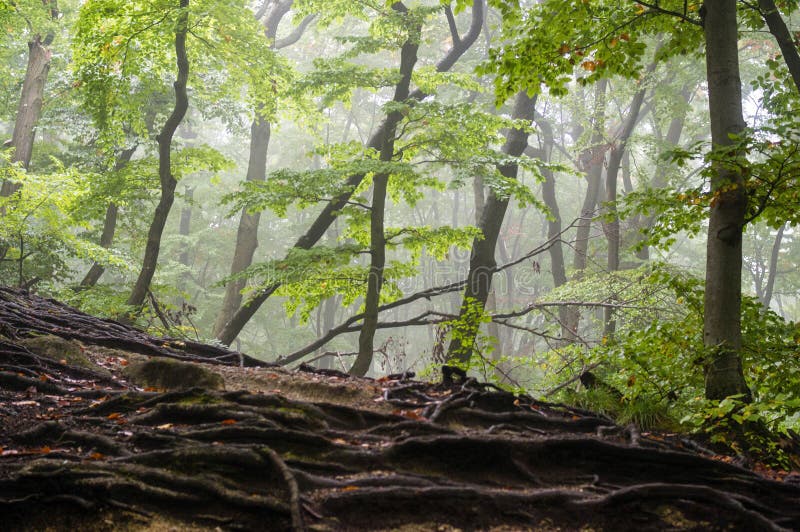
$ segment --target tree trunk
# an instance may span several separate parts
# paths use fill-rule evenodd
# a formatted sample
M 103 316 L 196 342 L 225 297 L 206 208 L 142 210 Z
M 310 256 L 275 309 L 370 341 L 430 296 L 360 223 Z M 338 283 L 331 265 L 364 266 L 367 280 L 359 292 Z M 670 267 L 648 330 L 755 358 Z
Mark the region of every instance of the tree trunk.
M 706 280 L 704 315 L 704 345 L 714 351 L 706 369 L 705 392 L 708 399 L 719 400 L 734 394 L 750 394 L 743 376 L 740 354 L 741 344 L 741 300 L 742 232 L 746 215 L 747 200 L 742 173 L 731 165 L 716 163 L 710 186 L 714 195 L 711 207 L 707 245 Z M 715 148 L 733 144 L 732 136 L 744 130 L 738 57 L 738 31 L 735 0 L 706 0 L 705 36 L 706 40 L 706 60 L 712 141 Z
M 109 249 L 113 243 L 116 228 L 118 213 L 118 206 L 112 201 L 108 206 L 105 214 L 103 228 L 99 244 L 105 249 Z M 95 286 L 105 271 L 105 267 L 95 261 L 79 285 L 83 289 Z M 124 168 L 128 164 L 136 150 L 137 145 L 122 151 L 117 160 L 114 167 L 114 171 L 118 171 Z
M 459 314 L 463 318 L 476 306 L 482 311 L 486 304 L 495 267 L 495 250 L 499 234 L 509 202 L 509 198 L 500 198 L 491 190 L 484 207 L 479 226 L 484 237 L 473 241 L 469 272 Z M 467 324 L 467 329 L 457 336 L 453 337 L 448 349 L 448 359 L 455 359 L 461 362 L 468 362 L 472 355 L 474 344 L 480 323 Z M 528 144 L 528 132 L 520 129 L 511 129 L 506 136 L 506 142 L 502 149 L 503 153 L 516 157 L 522 155 Z M 516 97 L 512 117 L 519 120 L 534 121 L 535 101 L 530 98 L 525 91 L 520 91 Z M 516 179 L 518 170 L 517 164 L 507 164 L 498 168 L 501 174 L 507 178 Z
M 684 128 L 687 111 L 685 106 L 680 108 L 679 114 L 673 117 L 668 127 L 667 134 L 664 140 L 664 144 L 669 150 L 678 145 Z M 651 188 L 657 189 L 664 188 L 667 184 L 666 180 L 668 165 L 663 164 L 658 164 L 650 184 Z M 681 94 L 687 105 L 695 88 L 688 84 L 681 89 Z M 637 258 L 644 260 L 649 260 L 650 255 L 649 250 L 649 246 L 645 245 L 637 252 Z M 643 229 L 652 227 L 655 220 L 655 215 L 651 215 L 646 217 L 640 227 Z M 659 161 L 661 154 L 666 150 L 662 149 L 659 152 Z M 643 235 L 638 236 L 639 241 L 644 239 Z
M 251 265 L 258 242 L 258 229 L 261 213 L 248 213 L 246 209 L 242 209 L 231 267 L 231 275 L 239 273 Z M 253 182 L 263 182 L 266 178 L 266 161 L 271 129 L 270 123 L 262 115 L 257 115 L 251 126 L 250 154 L 246 180 Z M 215 322 L 213 331 L 214 335 L 218 336 L 240 307 L 243 299 L 242 292 L 246 283 L 246 279 L 238 279 L 227 283 L 222 306 Z
M 329 202 L 323 209 L 306 232 L 294 244 L 295 248 L 308 249 L 316 244 L 336 218 L 337 214 L 347 203 L 353 190 L 360 184 L 365 175 L 352 175 L 343 186 L 346 191 Z M 217 340 L 226 345 L 230 345 L 242 329 L 260 307 L 277 289 L 281 285 L 273 284 L 260 289 L 255 295 L 240 307 L 225 325 L 217 336 Z M 453 47 L 436 66 L 437 71 L 442 72 L 449 70 L 462 55 L 470 48 L 477 38 L 482 26 L 484 15 L 484 0 L 475 0 L 472 11 L 472 22 L 470 28 L 463 38 L 454 39 Z M 388 116 L 375 133 L 371 136 L 368 146 L 374 149 L 380 149 L 381 144 L 388 121 Z M 409 94 L 408 99 L 421 100 L 427 95 L 418 89 Z
M 551 216 L 547 221 L 547 236 L 550 246 L 548 250 L 551 266 L 551 272 L 554 288 L 558 288 L 567 282 L 565 263 L 561 239 L 562 225 L 562 220 L 556 194 L 556 184 L 554 172 L 549 167 L 543 167 L 542 172 L 544 179 L 542 183 L 542 199 L 549 210 Z M 545 163 L 551 162 L 554 140 L 552 125 L 542 116 L 537 114 L 535 118 L 538 129 L 542 139 L 541 150 L 538 156 Z M 568 326 L 569 315 L 567 307 L 558 307 L 558 313 L 562 339 L 568 342 L 574 342 L 576 338 Z
M 159 174 L 161 189 L 161 197 L 154 214 L 148 234 L 142 268 L 126 304 L 139 309 L 144 303 L 157 265 L 163 231 L 173 203 L 177 182 L 171 171 L 171 146 L 173 137 L 188 108 L 188 97 L 187 88 L 189 65 L 186 49 L 186 41 L 188 26 L 188 12 L 189 0 L 180 0 L 181 11 L 178 17 L 175 38 L 176 61 L 178 73 L 174 83 L 175 97 L 175 105 L 158 136 Z
M 51 57 L 51 52 L 42 41 L 40 36 L 36 35 L 33 40 L 28 43 L 29 51 L 27 67 L 19 102 L 11 143 L 14 150 L 11 160 L 28 169 L 31 160 L 36 126 L 40 117 L 43 104 L 44 89 L 49 69 Z M 5 181 L 0 192 L 1 196 L 10 196 L 19 188 L 17 184 Z
M 363 324 L 359 336 L 359 351 L 355 361 L 349 371 L 351 375 L 364 376 L 372 364 L 374 336 L 378 323 L 378 312 L 385 265 L 385 238 L 384 227 L 386 198 L 389 174 L 381 173 L 373 176 L 373 196 L 371 208 L 370 227 L 370 266 L 367 283 Z M 401 78 L 396 87 L 393 101 L 400 102 L 406 101 L 410 93 L 411 78 L 417 57 L 421 27 L 417 26 L 409 29 L 409 36 L 401 48 L 400 69 Z M 380 151 L 380 160 L 386 162 L 393 161 L 396 129 L 403 117 L 402 112 L 394 111 L 387 116 L 386 127 L 382 128 L 383 134 Z M 403 13 L 407 10 L 400 4 L 394 4 L 393 8 Z
M 640 88 L 633 97 L 626 117 L 617 139 L 611 147 L 606 176 L 606 191 L 607 213 L 611 219 L 605 225 L 605 231 L 608 244 L 607 265 L 608 272 L 615 272 L 619 270 L 620 260 L 620 226 L 616 203 L 617 197 L 618 178 L 622 162 L 623 156 L 627 151 L 627 143 L 639 120 L 641 109 L 646 92 L 646 88 Z M 603 310 L 603 336 L 609 340 L 613 339 L 616 329 L 616 321 L 613 308 L 606 306 Z M 646 70 L 647 76 L 655 70 L 656 65 L 654 61 Z
M 779 46 L 785 62 L 793 79 L 796 88 L 800 93 L 800 55 L 795 44 L 795 40 L 786 25 L 774 1 L 772 0 L 758 0 L 758 7 L 767 25 L 770 32 L 774 37 Z
M 271 124 L 263 115 L 263 108 L 258 108 L 251 126 L 250 150 L 246 180 L 252 182 L 262 182 L 266 180 L 266 170 L 267 156 L 271 133 Z M 251 214 L 242 208 L 237 234 L 237 238 L 230 270 L 232 276 L 239 273 L 251 265 L 258 245 L 258 230 L 261 212 Z M 264 22 L 265 35 L 274 50 L 288 46 L 299 40 L 311 19 L 307 16 L 290 35 L 276 42 L 278 28 L 285 15 L 289 12 L 293 4 L 293 0 L 285 0 L 274 5 Z M 243 278 L 227 283 L 222 305 L 213 326 L 213 336 L 218 336 L 240 307 L 243 299 L 242 292 L 247 282 Z
M 594 215 L 600 191 L 604 160 L 607 147 L 603 143 L 603 133 L 605 121 L 605 95 L 607 84 L 607 79 L 600 79 L 595 86 L 595 100 L 594 104 L 593 131 L 590 142 L 590 147 L 583 152 L 580 157 L 580 170 L 586 172 L 587 180 L 587 187 L 578 222 L 574 247 L 573 268 L 577 279 L 582 276 L 587 264 L 588 242 L 592 219 Z M 580 318 L 580 309 L 576 307 L 568 307 L 566 313 L 565 323 L 568 330 L 567 338 L 573 338 L 577 336 Z
M 776 276 L 781 244 L 786 227 L 785 223 L 778 230 L 774 240 L 769 261 L 767 281 L 762 295 L 760 299 L 763 306 L 767 309 L 770 307 L 774 286 Z
M 184 292 L 190 275 L 191 260 L 189 240 L 191 232 L 192 204 L 194 192 L 194 188 L 185 185 L 185 194 L 186 202 L 181 211 L 179 225 L 179 235 L 181 237 L 180 251 L 178 261 L 184 268 L 180 274 L 177 288 L 179 292 Z M 181 304 L 186 301 L 181 297 L 178 301 Z

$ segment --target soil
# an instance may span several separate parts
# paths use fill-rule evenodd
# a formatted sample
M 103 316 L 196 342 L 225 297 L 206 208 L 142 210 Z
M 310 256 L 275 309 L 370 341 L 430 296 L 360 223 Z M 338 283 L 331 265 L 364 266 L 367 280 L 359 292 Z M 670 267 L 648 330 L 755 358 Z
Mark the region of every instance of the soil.
M 306 367 L 292 372 L 225 349 L 180 340 L 155 338 L 120 324 L 87 316 L 59 303 L 0 288 L 0 483 L 0 530 L 402 530 L 494 530 L 800 530 L 800 487 L 795 474 L 769 478 L 734 464 L 677 435 L 640 433 L 633 427 L 619 427 L 602 415 L 509 393 L 461 376 L 442 383 L 420 383 L 406 375 L 375 380 L 353 378 L 337 372 Z M 132 386 L 124 376 L 126 366 L 157 356 L 191 362 L 222 376 L 225 390 L 211 390 L 184 383 L 170 390 Z M 22 345 L 23 339 L 46 334 L 72 341 L 92 364 L 75 365 L 44 349 L 38 353 Z

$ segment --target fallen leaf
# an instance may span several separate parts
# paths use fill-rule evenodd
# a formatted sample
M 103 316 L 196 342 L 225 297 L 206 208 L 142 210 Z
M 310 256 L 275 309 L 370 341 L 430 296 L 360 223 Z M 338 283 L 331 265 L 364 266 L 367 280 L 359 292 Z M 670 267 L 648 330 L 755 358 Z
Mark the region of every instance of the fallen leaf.
M 237 420 L 233 419 L 226 419 L 221 421 L 221 424 L 226 425 L 232 425 L 237 423 Z
M 120 413 L 112 413 L 107 416 L 107 419 L 111 420 L 118 419 L 123 415 Z
M 163 430 L 172 428 L 174 424 L 170 423 L 166 423 L 155 427 L 158 429 L 163 429 Z
M 91 460 L 101 460 L 105 458 L 105 456 L 101 453 L 97 452 L 93 452 L 95 453 L 90 454 L 88 458 Z
M 120 365 L 125 366 L 127 366 L 129 363 L 130 362 L 126 359 L 121 359 L 120 361 Z
M 358 486 L 350 485 L 349 485 L 342 488 L 342 491 L 354 491 L 360 489 Z
M 47 454 L 51 452 L 51 448 L 48 446 L 43 446 L 37 451 L 43 454 Z

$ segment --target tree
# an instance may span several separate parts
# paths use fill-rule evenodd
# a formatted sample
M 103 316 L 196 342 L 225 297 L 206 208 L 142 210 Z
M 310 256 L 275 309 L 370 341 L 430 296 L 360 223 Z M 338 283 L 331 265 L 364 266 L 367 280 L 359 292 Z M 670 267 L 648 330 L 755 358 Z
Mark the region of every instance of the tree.
M 293 250 L 308 250 L 318 242 L 333 223 L 337 214 L 348 202 L 352 193 L 364 178 L 364 174 L 357 173 L 350 176 L 342 187 L 344 191 L 335 196 L 323 209 L 303 235 L 294 243 Z M 484 18 L 484 0 L 476 0 L 472 6 L 472 19 L 467 33 L 460 37 L 456 27 L 451 25 L 451 34 L 453 45 L 443 58 L 436 65 L 436 71 L 447 72 L 472 45 L 480 33 Z M 262 304 L 280 287 L 280 283 L 271 283 L 266 286 L 261 287 L 242 305 L 225 325 L 217 336 L 217 340 L 226 345 L 230 345 Z M 377 128 L 366 144 L 368 148 L 379 151 L 388 119 L 387 117 Z M 422 100 L 427 93 L 417 88 L 408 95 L 408 100 Z
M 489 296 L 492 280 L 496 268 L 495 253 L 498 238 L 510 198 L 492 189 L 482 210 L 479 226 L 482 235 L 473 241 L 469 269 L 459 315 L 461 319 L 473 312 L 483 312 Z M 521 122 L 520 126 L 509 130 L 502 152 L 512 157 L 520 157 L 528 146 L 528 127 L 535 117 L 535 98 L 530 98 L 524 90 L 515 96 L 512 118 Z M 463 363 L 468 362 L 472 356 L 474 344 L 480 322 L 466 323 L 466 330 L 461 331 L 453 337 L 448 349 L 448 358 L 456 359 Z M 508 179 L 516 179 L 519 168 L 515 161 L 498 166 L 498 172 Z
M 744 129 L 737 54 L 738 30 L 736 1 L 721 2 L 709 0 L 700 12 L 701 20 L 693 18 L 686 4 L 681 8 L 658 4 L 648 7 L 634 3 L 629 10 L 617 10 L 611 3 L 595 5 L 591 7 L 576 5 L 577 23 L 562 27 L 557 24 L 534 36 L 524 36 L 528 24 L 537 24 L 541 19 L 534 16 L 521 23 L 517 18 L 509 18 L 508 33 L 518 37 L 513 46 L 496 51 L 499 96 L 520 85 L 537 87 L 542 83 L 559 92 L 563 91 L 577 56 L 586 57 L 587 49 L 592 55 L 580 65 L 591 73 L 583 79 L 584 84 L 613 74 L 636 75 L 642 70 L 639 62 L 646 48 L 641 40 L 647 36 L 666 33 L 669 37 L 658 55 L 662 57 L 690 52 L 697 43 L 705 43 L 712 139 L 715 156 L 714 174 L 711 179 L 713 198 L 710 206 L 707 255 L 705 326 L 705 345 L 714 352 L 706 371 L 706 396 L 716 399 L 746 392 L 740 357 L 741 261 L 741 233 L 744 228 L 748 206 L 744 175 L 739 163 L 732 162 L 742 154 L 737 150 L 719 151 L 732 144 Z M 530 68 L 512 70 L 511 59 L 520 46 L 534 49 L 535 57 Z M 551 6 L 542 4 L 533 9 L 541 17 L 552 13 Z M 557 56 L 552 55 L 549 42 L 563 42 Z M 671 25 L 675 17 L 683 23 Z M 697 31 L 698 26 L 704 27 L 704 35 Z M 556 12 L 563 13 L 563 6 Z
M 31 38 L 28 42 L 28 60 L 19 100 L 12 138 L 8 145 L 14 148 L 12 160 L 27 169 L 30 164 L 33 148 L 35 129 L 41 115 L 44 97 L 44 92 L 52 54 L 49 48 L 55 37 L 55 30 L 48 27 L 60 16 L 56 0 L 46 0 L 40 3 L 34 2 L 32 7 L 26 1 L 18 12 L 25 21 L 31 34 Z M 0 195 L 9 196 L 18 188 L 16 184 L 4 180 Z M 45 27 L 44 35 L 41 27 L 34 27 L 34 24 Z
M 350 369 L 351 374 L 361 376 L 366 374 L 372 362 L 374 337 L 378 321 L 378 310 L 386 260 L 385 213 L 387 195 L 390 173 L 380 172 L 373 174 L 372 203 L 370 209 L 370 265 L 367 280 L 367 286 L 363 324 L 360 332 L 358 356 Z M 409 14 L 408 9 L 400 2 L 393 4 L 392 9 L 404 15 L 407 20 L 406 25 L 408 34 L 400 49 L 400 79 L 395 88 L 393 102 L 405 103 L 410 94 L 411 79 L 417 59 L 422 27 L 415 13 Z M 389 112 L 381 132 L 379 160 L 390 163 L 395 157 L 395 141 L 398 126 L 403 118 L 403 113 L 400 109 Z
M 250 130 L 250 148 L 246 178 L 249 182 L 263 182 L 266 178 L 267 154 L 271 134 L 270 115 L 275 111 L 260 105 L 255 111 Z M 241 213 L 230 271 L 232 276 L 240 273 L 252 264 L 254 254 L 258 245 L 258 228 L 260 221 L 260 212 L 250 213 L 243 209 Z M 293 0 L 284 0 L 273 5 L 271 10 L 265 14 L 264 33 L 271 47 L 276 50 L 289 46 L 298 40 L 313 19 L 313 15 L 306 16 L 289 36 L 277 41 L 277 34 L 280 23 L 292 7 Z M 215 320 L 212 333 L 215 337 L 220 335 L 225 326 L 241 306 L 243 297 L 242 291 L 245 287 L 245 278 L 239 278 L 227 283 L 222 305 Z M 265 11 L 270 3 L 264 3 Z
M 742 237 L 748 205 L 743 169 L 729 162 L 737 153 L 727 153 L 727 158 L 716 162 L 710 186 L 714 195 L 710 212 L 707 245 L 705 302 L 704 309 L 704 344 L 714 351 L 706 369 L 706 398 L 721 400 L 730 395 L 743 394 L 749 397 L 749 391 L 744 379 L 740 354 L 741 344 L 741 301 Z M 745 128 L 742 110 L 741 82 L 739 76 L 737 8 L 735 0 L 706 0 L 704 22 L 709 106 L 712 140 L 715 151 L 732 145 Z
M 141 307 L 144 303 L 157 265 L 163 231 L 173 203 L 177 181 L 172 173 L 171 162 L 173 136 L 188 110 L 189 101 L 187 87 L 190 67 L 186 47 L 189 19 L 189 0 L 179 0 L 180 11 L 177 16 L 174 43 L 177 68 L 177 75 L 174 83 L 175 99 L 173 110 L 163 125 L 157 137 L 158 144 L 159 178 L 161 189 L 161 195 L 149 231 L 141 270 L 129 297 L 127 303 L 135 308 Z

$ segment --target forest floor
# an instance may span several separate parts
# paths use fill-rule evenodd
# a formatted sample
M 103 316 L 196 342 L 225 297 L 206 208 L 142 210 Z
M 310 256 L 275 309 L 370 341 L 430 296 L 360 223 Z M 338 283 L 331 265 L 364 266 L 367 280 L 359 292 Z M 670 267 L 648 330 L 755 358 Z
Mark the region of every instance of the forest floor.
M 679 435 L 646 433 L 620 427 L 602 415 L 511 394 L 471 379 L 457 378 L 440 383 L 422 383 L 401 375 L 373 380 L 305 367 L 291 372 L 224 349 L 181 340 L 157 339 L 115 322 L 93 318 L 57 302 L 0 287 L 0 530 L 439 530 L 800 530 L 800 477 L 795 473 L 766 475 L 738 466 Z

